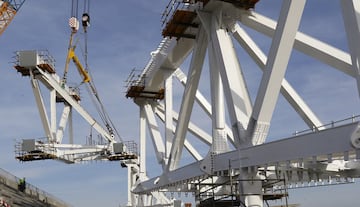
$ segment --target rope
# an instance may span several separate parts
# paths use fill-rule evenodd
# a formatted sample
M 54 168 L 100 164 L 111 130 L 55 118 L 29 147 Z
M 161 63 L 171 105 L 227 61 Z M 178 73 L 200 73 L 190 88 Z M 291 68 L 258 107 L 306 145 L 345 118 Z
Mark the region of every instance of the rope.
M 84 6 L 83 13 L 89 13 L 90 9 L 90 0 L 85 0 L 84 2 Z

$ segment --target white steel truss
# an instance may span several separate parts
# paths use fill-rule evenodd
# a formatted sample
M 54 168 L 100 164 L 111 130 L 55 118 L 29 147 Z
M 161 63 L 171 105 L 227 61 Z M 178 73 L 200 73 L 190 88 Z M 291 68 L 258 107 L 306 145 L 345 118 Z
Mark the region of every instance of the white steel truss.
M 36 51 L 23 51 L 18 54 L 18 63 L 15 68 L 25 76 L 29 76 L 46 137 L 46 141 L 25 140 L 20 144 L 21 151 L 18 157 L 22 161 L 41 159 L 57 159 L 69 163 L 90 160 L 121 160 L 121 164 L 128 167 L 128 206 L 176 206 L 175 202 L 165 196 L 164 192 L 194 192 L 199 206 L 207 206 L 215 197 L 236 196 L 235 201 L 247 206 L 263 206 L 268 190 L 284 189 L 289 184 L 309 183 L 327 180 L 327 184 L 336 183 L 348 183 L 351 178 L 360 178 L 360 123 L 353 118 L 348 123 L 325 125 L 285 77 L 293 49 L 322 62 L 356 80 L 360 94 L 359 44 L 360 36 L 360 3 L 356 0 L 340 0 L 349 49 L 348 53 L 308 35 L 298 31 L 306 0 L 283 0 L 278 21 L 274 21 L 254 11 L 249 3 L 258 1 L 214 0 L 199 0 L 179 2 L 172 0 L 173 5 L 183 5 L 175 8 L 173 19 L 178 10 L 195 17 L 188 22 L 174 22 L 188 28 L 180 34 L 169 33 L 151 55 L 151 59 L 138 79 L 133 82 L 128 91 L 127 97 L 132 97 L 140 109 L 139 122 L 139 156 L 125 157 L 126 147 L 117 142 L 111 132 L 100 125 L 79 103 L 79 98 L 75 91 L 62 84 L 51 63 Z M 280 93 L 310 130 L 287 138 L 271 142 L 266 142 L 274 113 Z M 74 110 L 108 141 L 104 144 L 89 146 L 74 144 L 72 118 Z M 262 72 L 257 93 L 250 91 L 238 53 L 237 46 L 242 47 Z M 151 141 L 156 160 L 162 170 L 157 177 L 148 178 L 148 170 L 152 168 L 146 158 L 149 152 L 147 142 L 148 136 Z M 271 38 L 271 46 L 267 55 L 252 37 L 247 31 L 248 27 Z M 209 73 L 209 95 L 200 92 L 201 79 L 205 73 Z M 202 109 L 206 119 L 210 119 L 208 127 L 201 123 L 203 117 L 193 117 L 196 105 Z M 40 88 L 41 83 L 49 92 L 50 106 L 46 107 Z M 177 79 L 184 88 L 179 102 L 173 85 Z M 69 132 L 69 142 L 64 144 L 66 126 Z M 60 102 L 63 108 L 59 118 L 57 110 Z M 190 155 L 193 161 L 189 161 L 186 152 Z M 185 67 L 187 75 L 182 71 Z
M 351 123 L 340 124 L 335 127 L 324 124 L 285 77 L 292 51 L 296 50 L 321 62 L 357 80 L 359 86 L 359 45 L 360 33 L 359 12 L 360 4 L 355 0 L 340 0 L 350 52 L 350 54 L 298 30 L 305 6 L 306 0 L 283 0 L 278 22 L 245 8 L 241 8 L 233 1 L 189 1 L 180 10 L 189 12 L 197 17 L 187 23 L 188 27 L 182 35 L 165 37 L 156 51 L 152 52 L 150 61 L 132 87 L 141 85 L 142 89 L 138 96 L 132 96 L 140 109 L 140 118 L 141 158 L 139 170 L 143 178 L 131 192 L 141 195 L 156 192 L 194 192 L 198 203 L 205 205 L 206 198 L 201 198 L 209 188 L 214 190 L 214 183 L 217 191 L 209 197 L 229 195 L 233 191 L 233 187 L 227 188 L 224 182 L 235 179 L 238 194 L 241 202 L 247 206 L 262 206 L 266 195 L 266 183 L 272 179 L 285 180 L 289 184 L 323 181 L 334 184 L 335 177 L 347 182 L 349 178 L 360 178 L 358 160 L 360 156 L 360 123 L 351 119 Z M 300 119 L 311 129 L 305 133 L 296 134 L 292 137 L 272 142 L 266 142 L 274 111 L 280 94 L 298 114 Z M 242 47 L 262 72 L 258 92 L 252 95 L 248 88 L 248 84 L 238 57 L 236 44 Z M 151 179 L 146 179 L 146 171 L 150 168 L 145 158 L 148 152 L 146 142 L 148 129 L 157 159 L 163 171 Z M 271 38 L 272 42 L 267 56 L 247 31 L 247 27 Z M 204 129 L 194 123 L 201 117 L 193 117 L 195 103 L 199 105 L 206 116 L 210 118 L 211 127 Z M 203 96 L 199 90 L 199 84 L 202 74 L 209 73 L 210 96 Z M 184 87 L 181 102 L 176 99 L 172 79 L 177 79 Z M 191 164 L 180 164 L 184 159 L 184 149 L 195 159 Z M 140 94 L 156 93 L 161 90 L 165 91 L 164 100 Z M 205 145 L 200 147 L 192 145 L 191 139 L 197 139 Z M 286 184 L 272 183 L 271 189 L 285 188 Z M 179 111 L 175 110 L 175 101 L 179 101 Z M 180 69 L 188 66 L 187 75 Z M 255 97 L 253 104 L 250 97 Z
M 60 79 L 57 74 L 50 72 L 55 70 L 49 59 L 50 55 L 45 56 L 40 51 L 21 51 L 17 53 L 17 63 L 16 68 L 25 75 L 29 73 L 31 84 L 42 122 L 45 133 L 45 140 L 38 141 L 34 141 L 35 146 L 34 151 L 40 149 L 49 158 L 57 158 L 65 162 L 74 162 L 106 158 L 106 154 L 113 154 L 113 144 L 117 142 L 114 137 L 105 129 L 80 105 L 79 99 L 79 94 L 73 89 L 66 85 L 62 85 Z M 108 144 L 103 144 L 84 146 L 74 144 L 72 120 L 72 113 L 73 109 L 80 114 L 85 121 L 97 131 L 102 137 L 108 141 Z M 41 90 L 40 83 L 49 91 L 49 109 L 48 111 L 43 98 L 43 94 Z M 67 125 L 69 128 L 69 141 L 65 144 L 62 142 Z M 57 109 L 58 105 L 63 105 L 63 110 L 60 114 L 59 125 L 57 125 L 58 116 Z M 25 152 L 18 148 L 20 155 L 25 159 L 31 159 L 31 155 L 24 155 Z M 50 116 L 47 115 L 49 110 Z M 31 65 L 30 62 L 35 64 Z
M 25 139 L 16 144 L 16 158 L 22 161 L 27 161 L 53 159 L 68 163 L 75 163 L 85 161 L 101 160 L 110 161 L 120 161 L 121 167 L 127 167 L 128 173 L 128 206 L 135 205 L 148 206 L 150 201 L 155 200 L 164 204 L 171 204 L 171 201 L 163 193 L 153 192 L 148 196 L 146 195 L 140 196 L 130 192 L 140 181 L 149 180 L 145 173 L 139 170 L 144 169 L 143 164 L 138 164 L 143 160 L 138 157 L 137 148 L 136 144 L 132 142 L 125 142 L 116 140 L 114 135 L 111 130 L 106 129 L 91 116 L 80 104 L 80 94 L 74 89 L 63 83 L 55 72 L 55 68 L 52 57 L 45 51 L 33 51 L 21 51 L 17 52 L 15 69 L 24 76 L 29 76 L 31 84 L 45 133 L 45 139 Z M 72 117 L 73 109 L 93 128 L 99 133 L 100 137 L 106 139 L 100 143 L 75 144 L 73 130 L 74 130 Z M 150 105 L 145 108 L 147 108 L 147 117 L 151 117 L 148 123 L 154 123 L 154 115 Z M 49 93 L 49 107 L 46 106 L 43 96 L 46 94 L 41 91 L 45 88 Z M 164 147 L 160 147 L 162 143 L 155 143 L 159 148 L 159 163 L 164 155 Z M 66 144 L 63 139 L 66 129 L 68 126 L 69 140 Z M 63 110 L 59 117 L 57 111 L 58 106 L 62 106 Z M 154 141 L 159 140 L 155 129 L 154 131 Z M 60 121 L 57 126 L 58 117 Z M 49 110 L 50 116 L 47 115 Z

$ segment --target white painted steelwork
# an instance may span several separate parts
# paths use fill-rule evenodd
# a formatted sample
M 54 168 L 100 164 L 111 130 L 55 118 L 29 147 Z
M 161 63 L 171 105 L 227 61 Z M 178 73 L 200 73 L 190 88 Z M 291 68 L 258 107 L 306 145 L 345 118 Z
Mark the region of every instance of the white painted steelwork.
M 15 68 L 24 76 L 29 76 L 31 84 L 45 133 L 45 139 L 33 139 L 23 140 L 16 144 L 16 158 L 22 161 L 27 161 L 51 159 L 58 160 L 68 164 L 86 161 L 100 160 L 111 161 L 120 161 L 121 166 L 127 167 L 128 173 L 128 186 L 129 192 L 128 197 L 129 205 L 139 202 L 142 205 L 148 205 L 147 196 L 140 196 L 131 193 L 131 189 L 141 180 L 148 180 L 145 174 L 140 172 L 137 146 L 131 146 L 136 143 L 125 142 L 116 140 L 112 132 L 104 127 L 93 118 L 80 104 L 80 94 L 75 90 L 62 82 L 59 76 L 56 74 L 53 60 L 49 54 L 43 51 L 37 51 L 20 51 L 16 53 L 16 63 Z M 94 129 L 98 132 L 100 137 L 104 139 L 103 143 L 96 144 L 92 143 L 85 144 L 74 144 L 73 125 L 72 114 L 74 110 Z M 172 203 L 162 193 L 152 192 L 152 196 L 163 203 Z M 49 93 L 49 107 L 47 107 L 43 98 L 44 93 L 41 89 L 41 84 Z M 68 126 L 69 138 L 68 143 L 64 143 L 63 137 Z M 62 106 L 63 110 L 59 118 L 56 110 Z M 150 105 L 147 113 L 154 114 Z M 162 160 L 163 152 L 159 153 L 159 160 Z M 154 141 L 157 141 L 159 135 L 155 135 Z M 60 120 L 58 126 L 56 120 Z M 49 110 L 50 116 L 47 115 Z
M 350 123 L 334 126 L 324 125 L 311 108 L 285 77 L 292 51 L 296 50 L 333 68 L 356 80 L 360 92 L 359 63 L 359 41 L 360 37 L 359 4 L 357 0 L 340 0 L 349 49 L 349 53 L 299 31 L 298 30 L 306 0 L 284 0 L 278 21 L 274 21 L 252 10 L 241 8 L 238 1 L 203 0 L 193 1 L 170 1 L 175 4 L 185 4 L 175 7 L 189 12 L 197 17 L 181 24 L 189 27 L 174 37 L 165 37 L 156 50 L 152 52 L 150 60 L 137 80 L 133 81 L 130 86 L 140 91 L 131 95 L 140 110 L 139 121 L 140 156 L 123 160 L 121 164 L 128 167 L 128 206 L 172 206 L 176 203 L 165 196 L 164 192 L 193 192 L 198 205 L 206 205 L 211 199 L 229 195 L 237 197 L 234 201 L 246 206 L 262 206 L 269 190 L 286 189 L 288 185 L 323 182 L 330 183 L 347 183 L 360 176 L 360 123 L 354 120 Z M 113 152 L 116 141 L 110 132 L 100 125 L 79 103 L 78 94 L 70 88 L 62 84 L 51 65 L 45 62 L 46 67 L 40 66 L 44 64 L 35 50 L 22 53 L 28 57 L 15 68 L 25 76 L 30 76 L 31 83 L 47 140 L 43 142 L 28 140 L 26 147 L 34 150 L 20 156 L 24 161 L 34 159 L 57 159 L 70 163 L 80 161 L 109 159 Z M 291 137 L 271 142 L 266 142 L 274 112 L 280 93 L 294 110 L 298 113 L 299 117 L 311 130 L 306 133 L 297 133 Z M 74 109 L 109 142 L 107 144 L 86 146 L 74 144 L 72 129 L 72 115 Z M 252 95 L 238 57 L 237 44 L 244 49 L 262 72 L 258 92 Z M 247 33 L 247 27 L 271 38 L 271 46 L 268 55 L 261 49 L 251 35 Z M 153 147 L 156 160 L 162 170 L 156 177 L 148 178 L 148 171 L 152 168 L 146 158 L 149 146 Z M 205 72 L 209 73 L 209 95 L 204 95 L 198 90 L 201 79 Z M 195 125 L 201 117 L 193 117 L 196 103 L 210 123 L 199 123 L 206 126 Z M 50 91 L 50 107 L 46 109 L 40 88 L 41 83 Z M 184 87 L 182 98 L 178 103 L 173 79 L 177 79 Z M 69 126 L 69 144 L 62 144 L 66 126 Z M 64 104 L 60 119 L 56 118 L 58 107 L 57 100 Z M 195 161 L 189 163 L 189 159 L 184 159 L 185 149 Z M 196 138 L 202 145 L 191 143 Z M 188 67 L 186 75 L 183 71 L 183 67 Z M 153 145 L 146 145 L 148 138 Z M 179 110 L 175 110 L 175 104 L 179 105 Z
M 187 24 L 189 28 L 175 37 L 165 37 L 156 51 L 152 52 L 150 60 L 137 80 L 133 82 L 133 86 L 142 85 L 144 91 L 154 91 L 165 90 L 164 100 L 142 97 L 132 97 L 140 109 L 140 159 L 139 171 L 142 178 L 136 185 L 132 192 L 141 195 L 157 192 L 193 192 L 199 205 L 210 197 L 217 198 L 236 192 L 244 206 L 263 206 L 269 188 L 278 189 L 303 183 L 314 183 L 326 181 L 327 184 L 342 183 L 359 177 L 360 139 L 359 122 L 355 121 L 346 124 L 334 126 L 324 124 L 285 77 L 292 51 L 296 50 L 317 60 L 359 81 L 358 47 L 360 38 L 359 3 L 355 0 L 341 0 L 342 10 L 350 53 L 344 51 L 299 31 L 298 27 L 302 18 L 306 0 L 284 0 L 277 22 L 253 11 L 240 8 L 228 1 L 209 1 L 189 1 L 180 9 L 196 13 L 196 18 L 190 22 L 181 22 L 182 25 Z M 298 114 L 300 119 L 312 130 L 272 142 L 266 142 L 274 111 L 280 94 Z M 250 94 L 242 66 L 238 59 L 236 44 L 243 48 L 263 73 L 257 94 Z M 146 171 L 152 168 L 145 158 L 148 152 L 146 142 L 148 130 L 157 160 L 163 171 L 151 179 L 146 179 Z M 247 27 L 272 38 L 270 51 L 266 55 L 247 31 Z M 196 102 L 210 120 L 211 126 L 204 129 L 194 124 L 201 117 L 193 117 Z M 199 92 L 199 81 L 205 72 L 209 73 L 210 96 L 206 97 Z M 181 103 L 176 103 L 175 90 L 172 78 L 178 80 L 184 87 Z M 195 159 L 190 165 L 183 155 L 185 149 Z M 200 147 L 191 144 L 194 138 L 205 144 Z M 223 183 L 230 182 L 236 183 L 237 190 L 227 186 Z M 183 67 L 188 67 L 188 75 L 181 71 Z M 214 194 L 208 194 L 208 189 L 213 189 Z M 179 104 L 179 110 L 175 111 L 175 104 Z M 250 97 L 255 97 L 253 104 Z M 278 180 L 271 184 L 270 180 Z M 278 184 L 283 181 L 287 184 Z M 136 202 L 131 205 L 137 206 Z

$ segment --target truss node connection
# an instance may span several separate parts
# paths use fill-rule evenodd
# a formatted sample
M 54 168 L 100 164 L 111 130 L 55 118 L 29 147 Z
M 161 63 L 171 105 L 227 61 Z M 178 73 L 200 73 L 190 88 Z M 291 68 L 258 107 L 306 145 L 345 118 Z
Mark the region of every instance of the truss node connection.
M 355 116 L 345 120 L 324 124 L 284 75 L 296 66 L 290 61 L 296 50 L 311 58 L 345 74 L 359 84 L 359 79 L 357 74 L 359 53 L 355 46 L 359 44 L 359 4 L 356 0 L 342 1 L 342 11 L 348 43 L 352 45 L 348 53 L 299 31 L 306 0 L 296 0 L 282 1 L 279 17 L 276 22 L 256 12 L 255 6 L 262 2 L 255 0 L 234 0 L 182 1 L 170 0 L 162 15 L 163 39 L 156 50 L 150 53 L 150 60 L 138 77 L 130 73 L 127 98 L 132 98 L 139 109 L 140 136 L 139 179 L 132 189 L 133 196 L 129 202 L 133 205 L 147 206 L 142 199 L 151 194 L 169 192 L 192 192 L 198 206 L 263 206 L 270 200 L 287 200 L 289 188 L 311 187 L 354 183 L 355 178 L 360 178 L 360 124 Z M 298 117 L 310 130 L 298 131 L 290 137 L 271 142 L 266 142 L 270 131 L 274 113 L 278 103 L 278 96 L 283 97 Z M 145 144 L 149 140 L 152 144 L 157 162 L 162 170 L 158 175 L 148 179 L 146 172 L 154 163 L 145 158 L 149 145 Z M 252 78 L 250 85 L 245 72 L 258 67 L 260 74 L 258 90 L 251 90 L 254 84 Z M 266 54 L 260 46 L 265 40 L 248 34 L 248 29 L 270 37 L 269 50 Z M 157 92 L 164 89 L 164 96 L 160 99 L 146 97 L 146 91 Z M 175 96 L 175 89 L 183 89 L 181 97 L 177 91 Z M 201 94 L 200 89 L 206 90 L 206 95 Z M 243 52 L 247 53 L 246 58 L 240 56 Z M 247 61 L 255 63 L 248 69 L 249 65 Z M 159 205 L 165 204 L 157 197 Z M 181 84 L 174 87 L 174 80 Z
M 70 87 L 62 82 L 55 69 L 55 61 L 48 51 L 40 51 L 32 50 L 30 51 L 22 51 L 16 52 L 14 68 L 23 76 L 29 77 L 46 136 L 46 138 L 38 140 L 32 139 L 25 139 L 16 143 L 16 158 L 21 161 L 30 161 L 37 160 L 54 159 L 62 161 L 66 163 L 73 163 L 83 161 L 100 160 L 117 161 L 126 162 L 126 164 L 136 163 L 138 155 L 137 152 L 137 146 L 135 142 L 117 142 L 114 136 L 110 130 L 100 125 L 80 104 L 80 93 L 78 88 Z M 96 144 L 92 142 L 86 145 L 74 144 L 72 113 L 74 109 L 87 123 L 99 133 L 99 137 L 102 141 Z M 41 84 L 50 91 L 50 106 L 48 110 L 43 99 L 42 89 L 40 90 Z M 63 142 L 67 126 L 69 129 L 69 142 L 65 144 Z M 63 109 L 59 120 L 58 118 L 57 107 Z M 50 111 L 50 116 L 47 115 Z
M 340 1 L 344 24 L 344 42 L 348 44 L 349 52 L 345 51 L 299 31 L 306 0 L 283 0 L 277 22 L 256 12 L 255 6 L 262 2 L 255 0 L 170 0 L 162 15 L 163 39 L 155 50 L 151 52 L 150 60 L 138 76 L 133 72 L 129 75 L 126 97 L 132 98 L 139 109 L 139 151 L 135 142 L 117 142 L 111 127 L 100 125 L 80 104 L 80 94 L 56 74 L 55 62 L 48 53 L 37 51 L 21 51 L 16 53 L 15 69 L 23 76 L 29 77 L 45 134 L 44 140 L 26 139 L 16 143 L 16 158 L 21 161 L 55 159 L 68 163 L 97 160 L 120 161 L 121 166 L 128 169 L 128 206 L 181 206 L 181 202 L 168 197 L 166 193 L 182 192 L 193 193 L 197 206 L 253 206 L 262 207 L 272 200 L 285 200 L 287 206 L 288 189 L 353 183 L 356 178 L 360 178 L 360 122 L 355 117 L 326 125 L 310 106 L 297 90 L 287 78 L 286 74 L 293 72 L 291 58 L 297 55 L 296 50 L 313 61 L 342 74 L 346 80 L 353 80 L 358 86 L 356 96 L 360 94 L 359 58 L 360 38 L 359 20 L 360 4 L 358 0 Z M 287 104 L 294 112 L 291 118 L 299 120 L 311 130 L 297 132 L 288 138 L 268 142 L 274 114 L 279 113 L 275 109 L 283 110 L 282 104 Z M 77 112 L 99 135 L 102 140 L 96 143 L 92 138 L 85 145 L 74 144 L 72 112 Z M 246 76 L 247 69 L 259 68 L 258 83 Z M 47 89 L 50 97 L 49 108 L 45 104 L 40 86 Z M 269 50 L 265 53 L 261 47 L 266 39 L 257 39 L 264 35 L 269 37 Z M 147 174 L 157 163 L 162 171 L 152 177 Z M 2 14 L 11 7 L 5 5 L 11 1 L 2 1 Z M 261 35 L 248 35 L 248 29 Z M 68 142 L 63 141 L 66 131 L 69 138 Z M 174 80 L 179 82 L 178 88 L 173 86 Z M 201 93 L 205 83 L 206 95 Z M 318 99 L 323 93 L 315 91 Z M 182 96 L 174 90 L 182 89 Z M 278 100 L 280 95 L 284 98 L 281 104 Z M 333 111 L 342 109 L 336 106 Z M 155 156 L 148 156 L 151 151 Z

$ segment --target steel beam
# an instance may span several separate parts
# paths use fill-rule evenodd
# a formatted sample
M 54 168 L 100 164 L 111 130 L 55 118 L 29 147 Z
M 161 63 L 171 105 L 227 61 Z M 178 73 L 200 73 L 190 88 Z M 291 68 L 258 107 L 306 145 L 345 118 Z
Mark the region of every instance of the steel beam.
M 164 102 L 165 106 L 165 150 L 166 158 L 168 158 L 170 154 L 172 139 L 173 141 L 173 112 L 173 89 L 172 84 L 173 86 L 173 81 L 172 72 L 171 74 L 168 70 L 164 83 L 165 87 L 165 98 Z
M 355 71 L 352 70 L 351 58 L 349 54 L 341 50 L 305 34 L 297 31 L 294 44 L 294 48 L 299 51 L 335 68 L 342 72 L 351 76 L 355 78 Z M 255 12 L 252 12 L 252 15 L 245 15 L 241 17 L 240 21 L 245 25 L 261 33 L 270 37 L 273 37 L 277 23 L 271 19 L 268 18 Z
M 352 136 L 357 132 L 360 122 L 353 123 L 344 125 L 337 127 L 326 129 L 319 132 L 310 133 L 302 135 L 295 136 L 280 140 L 225 153 L 214 156 L 215 172 L 221 172 L 229 170 L 229 160 L 233 170 L 256 167 L 266 167 L 289 163 L 297 163 L 304 160 L 317 161 L 327 161 L 330 154 L 333 160 L 337 159 L 344 160 L 345 156 L 348 159 L 360 159 L 360 150 L 353 147 L 350 141 Z M 148 181 L 142 182 L 134 189 L 134 193 L 144 193 L 179 184 L 205 178 L 208 176 L 200 168 L 201 160 L 167 173 L 166 175 L 149 179 Z M 360 177 L 359 173 L 356 177 Z
M 281 88 L 280 92 L 309 127 L 310 128 L 316 128 L 320 130 L 324 129 L 324 127 L 321 127 L 323 124 L 315 114 L 309 107 L 286 79 L 284 78 L 281 84 Z M 266 56 L 253 40 L 246 32 L 245 30 L 241 28 L 239 24 L 235 24 L 233 36 L 246 51 L 263 72 L 264 71 L 267 60 Z
M 155 91 L 162 87 L 163 75 L 163 69 L 168 70 L 175 70 L 182 64 L 186 57 L 190 54 L 193 49 L 194 45 L 194 40 L 183 38 L 177 41 L 175 38 L 170 39 L 168 38 L 164 38 L 157 49 L 151 53 L 151 58 L 140 76 L 140 79 L 144 78 L 146 79 L 145 84 L 145 90 L 150 91 L 155 90 Z
M 211 67 L 219 68 L 219 69 L 223 85 L 224 83 L 226 102 L 228 105 L 229 114 L 235 142 L 239 147 L 241 140 L 245 140 L 245 130 L 247 126 L 250 114 L 252 110 L 252 106 L 243 76 L 242 75 L 241 69 L 237 59 L 236 53 L 230 37 L 226 30 L 222 26 L 221 18 L 222 12 L 214 13 L 214 14 L 202 12 L 198 12 L 199 19 L 200 19 L 208 34 L 210 42 L 209 47 L 209 51 Z
M 347 36 L 348 44 L 350 51 L 352 63 L 352 70 L 354 71 L 357 82 L 359 97 L 360 95 L 360 2 L 355 0 L 342 0 L 341 2 L 343 18 Z
M 202 94 L 200 91 L 197 91 L 195 97 L 196 95 L 196 101 L 208 116 L 210 119 L 212 116 L 212 110 L 211 105 L 207 100 Z M 187 81 L 187 78 L 180 68 L 179 68 L 174 72 L 174 76 L 185 86 Z M 226 133 L 228 138 L 234 146 L 236 146 L 235 141 L 233 134 L 233 133 L 229 127 L 227 126 L 229 125 L 225 125 L 225 127 Z
M 256 145 L 264 142 L 268 133 L 270 123 L 280 90 L 282 81 L 283 81 L 295 39 L 296 34 L 299 26 L 306 0 L 292 0 L 290 1 L 283 1 L 283 5 L 278 22 L 270 50 L 268 59 L 258 92 L 249 124 L 251 139 L 251 144 Z
M 168 171 L 174 170 L 177 167 L 181 157 L 187 129 L 193 107 L 195 96 L 198 86 L 202 69 L 203 64 L 206 52 L 207 44 L 207 38 L 204 30 L 200 28 L 200 30 L 196 41 L 196 45 L 194 49 L 189 71 L 188 80 L 185 88 L 181 105 L 180 109 L 180 113 L 179 120 L 176 130 L 172 146 L 168 164 Z
M 61 116 L 58 129 L 56 135 L 56 142 L 58 143 L 62 143 L 62 141 L 68 120 L 69 120 L 70 116 L 71 107 L 69 105 L 65 105 L 63 111 L 62 115 Z
M 196 101 L 199 105 L 210 118 L 212 116 L 212 112 L 211 105 L 202 94 L 198 89 L 195 96 L 196 100 Z M 185 87 L 187 82 L 187 77 L 185 73 L 179 68 L 175 71 L 174 72 L 174 76 L 179 80 L 181 84 Z
M 191 144 L 187 139 L 185 139 L 184 144 L 185 147 L 188 151 L 193 157 L 197 161 L 202 159 L 202 157 L 199 153 Z M 198 131 L 201 130 L 191 123 L 189 123 L 189 131 L 199 138 L 201 138 L 199 135 Z M 164 111 L 162 111 L 156 110 L 156 115 L 163 121 L 161 122 L 165 122 L 165 118 Z M 172 130 L 171 134 L 173 135 L 175 132 L 175 128 L 176 128 L 172 123 Z M 174 120 L 177 121 L 178 115 L 176 114 L 174 114 Z M 211 142 L 211 138 L 209 134 L 210 140 Z M 204 131 L 203 133 L 204 133 L 207 135 Z M 157 108 L 159 108 L 158 106 Z M 194 129 L 195 128 L 197 129 Z
M 41 74 L 40 79 L 45 85 L 49 85 L 50 86 L 69 104 L 96 130 L 102 135 L 110 142 L 115 142 L 115 139 L 89 114 L 74 98 L 69 95 L 68 91 L 65 90 L 53 76 L 45 72 L 41 69 L 37 67 L 37 71 Z
M 140 110 L 139 121 L 139 141 L 140 149 L 139 164 L 139 168 L 140 172 L 139 173 L 139 177 L 140 181 L 141 181 L 145 180 L 146 174 L 146 155 L 147 151 L 146 142 L 146 115 L 144 107 L 144 103 L 143 103 L 139 105 Z
M 144 111 L 146 115 L 146 119 L 147 121 L 148 127 L 152 140 L 153 145 L 158 163 L 160 164 L 165 168 L 166 161 L 165 146 L 160 133 L 158 125 L 156 121 L 154 113 L 151 105 L 147 103 L 148 104 L 144 104 Z
M 42 95 L 40 90 L 40 86 L 37 79 L 36 78 L 33 70 L 29 70 L 30 72 L 30 80 L 33 91 L 35 98 L 36 102 L 39 112 L 45 134 L 49 142 L 53 142 L 54 138 L 52 133 L 49 121 L 46 110 Z
M 52 136 L 54 139 L 55 142 L 57 139 L 56 135 L 57 121 L 57 117 L 56 100 L 56 91 L 53 89 L 51 89 L 50 92 L 50 101 L 49 99 L 50 105 L 50 123 Z
M 212 143 L 212 136 L 191 122 L 189 122 L 188 129 L 188 131 L 198 138 L 201 141 L 210 146 Z M 164 108 L 161 104 L 157 106 L 157 109 L 155 113 L 159 116 L 160 119 L 164 121 L 164 116 L 165 110 L 164 112 Z M 173 111 L 173 120 L 177 122 L 178 122 L 179 115 L 177 112 Z M 173 133 L 175 130 L 175 126 L 173 129 Z

